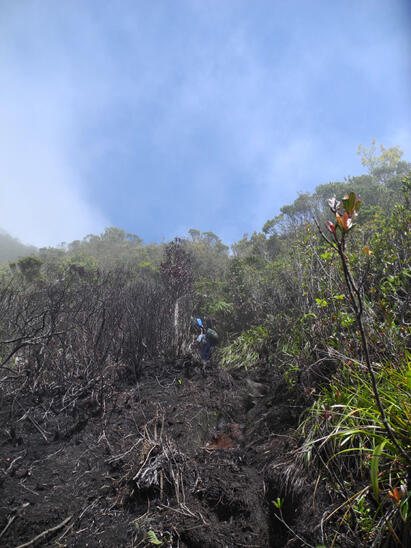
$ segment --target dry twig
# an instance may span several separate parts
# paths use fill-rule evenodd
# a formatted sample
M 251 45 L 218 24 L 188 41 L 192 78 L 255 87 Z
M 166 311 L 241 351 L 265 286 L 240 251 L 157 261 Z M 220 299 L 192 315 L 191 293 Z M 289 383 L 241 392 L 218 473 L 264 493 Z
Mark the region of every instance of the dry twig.
M 72 518 L 72 516 L 69 516 L 62 522 L 56 526 L 48 529 L 44 531 L 35 537 L 31 540 L 25 543 L 20 545 L 15 548 L 25 548 L 34 544 L 39 540 L 43 538 L 49 534 L 59 530 L 60 529 L 66 525 Z

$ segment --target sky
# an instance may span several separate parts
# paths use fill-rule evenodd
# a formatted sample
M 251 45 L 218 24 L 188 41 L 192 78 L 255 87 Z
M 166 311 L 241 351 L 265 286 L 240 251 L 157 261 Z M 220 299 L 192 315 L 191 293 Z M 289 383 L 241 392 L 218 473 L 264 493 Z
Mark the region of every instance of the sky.
M 317 185 L 365 172 L 357 153 L 358 144 L 369 146 L 373 138 L 387 147 L 399 145 L 411 162 L 411 2 L 405 0 L 239 0 L 0 0 L 0 226 L 23 242 L 41 247 L 57 245 L 103 232 L 106 226 L 116 226 L 139 236 L 148 244 L 187 235 L 190 228 L 214 232 L 227 244 L 261 229 L 265 221 L 277 215 L 281 206 L 292 203 L 300 192 L 313 191 Z

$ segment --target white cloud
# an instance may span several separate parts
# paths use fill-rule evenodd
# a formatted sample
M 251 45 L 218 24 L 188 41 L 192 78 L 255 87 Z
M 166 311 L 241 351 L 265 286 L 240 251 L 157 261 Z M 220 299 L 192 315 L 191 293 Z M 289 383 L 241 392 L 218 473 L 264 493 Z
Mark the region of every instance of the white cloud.
M 45 32 L 50 32 L 42 17 L 47 15 L 34 9 L 32 15 L 33 28 L 27 29 L 27 19 L 14 14 L 14 18 L 10 18 L 7 30 L 9 38 L 0 54 L 0 66 L 5 84 L 0 90 L 0 226 L 24 242 L 38 246 L 56 245 L 64 241 L 68 242 L 92 232 L 101 232 L 109 223 L 93 204 L 92 197 L 87 196 L 87 189 L 81 180 L 76 160 L 72 154 L 74 140 L 73 129 L 76 125 L 76 89 L 67 65 L 59 63 L 59 53 L 55 48 L 46 54 L 47 43 L 42 41 L 42 35 L 36 35 L 36 30 L 43 28 Z M 27 47 L 37 51 L 34 65 L 28 64 L 20 49 Z
M 64 86 L 56 89 L 50 94 L 46 92 L 47 82 L 39 89 L 36 85 L 26 89 L 27 82 L 19 79 L 9 68 L 8 88 L 0 92 L 0 118 L 1 122 L 0 139 L 0 226 L 24 242 L 38 246 L 56 245 L 63 241 L 68 242 L 92 232 L 101 232 L 108 223 L 84 194 L 81 188 L 78 173 L 70 156 L 70 95 L 63 91 Z
M 34 142 L 30 142 L 30 138 L 21 139 L 21 135 L 16 147 L 0 138 L 1 153 L 0 158 L 0 223 L 3 228 L 22 241 L 39 247 L 59 244 L 64 241 L 69 242 L 75 239 L 80 239 L 89 233 L 99 233 L 109 224 L 106 219 L 85 200 L 80 191 L 73 183 L 77 175 L 65 165 L 65 161 L 51 143 L 36 134 Z

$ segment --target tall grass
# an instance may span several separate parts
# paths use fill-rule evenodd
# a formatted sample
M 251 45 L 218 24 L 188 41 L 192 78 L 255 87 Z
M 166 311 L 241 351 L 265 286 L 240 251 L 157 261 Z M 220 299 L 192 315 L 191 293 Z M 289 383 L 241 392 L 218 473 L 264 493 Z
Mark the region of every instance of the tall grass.
M 306 463 L 319 464 L 326 470 L 329 480 L 344 501 L 336 513 L 339 519 L 338 528 L 345 524 L 351 531 L 351 535 L 356 536 L 368 545 L 379 546 L 385 542 L 406 547 L 411 512 L 409 506 L 410 494 L 408 490 L 410 469 L 403 453 L 410 455 L 411 445 L 411 355 L 407 351 L 404 358 L 396 363 L 373 364 L 379 392 L 389 425 L 403 451 L 399 451 L 392 442 L 382 421 L 366 367 L 361 363 L 348 360 L 331 380 L 300 425 L 300 432 L 306 438 L 299 455 Z

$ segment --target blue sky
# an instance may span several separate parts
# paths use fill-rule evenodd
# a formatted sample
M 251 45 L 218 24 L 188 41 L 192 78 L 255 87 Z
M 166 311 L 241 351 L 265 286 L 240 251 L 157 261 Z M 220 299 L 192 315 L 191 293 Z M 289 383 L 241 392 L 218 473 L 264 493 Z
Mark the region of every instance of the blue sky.
M 406 0 L 128 0 L 116 1 L 92 0 L 0 0 L 0 226 L 25 242 L 40 246 L 55 245 L 102 232 L 106 226 L 117 226 L 142 237 L 145 242 L 168 240 L 193 228 L 215 232 L 228 244 L 258 229 L 284 205 L 294 202 L 298 191 L 311 191 L 319 184 L 364 172 L 356 152 L 359 144 L 369 145 L 373 138 L 388 147 L 399 145 L 411 161 L 411 3 Z

